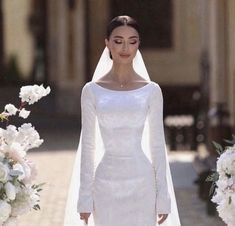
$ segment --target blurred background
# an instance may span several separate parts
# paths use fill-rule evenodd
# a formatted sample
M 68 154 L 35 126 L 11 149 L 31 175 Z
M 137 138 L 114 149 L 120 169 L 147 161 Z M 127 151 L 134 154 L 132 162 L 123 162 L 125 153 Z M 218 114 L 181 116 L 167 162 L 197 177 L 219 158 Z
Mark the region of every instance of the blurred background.
M 44 144 L 37 150 L 30 151 L 29 156 L 37 163 L 39 170 L 39 180 L 47 183 L 42 194 L 42 210 L 22 217 L 20 225 L 29 226 L 63 225 L 63 216 L 70 176 L 76 149 L 79 141 L 80 125 L 80 96 L 83 85 L 90 79 L 104 47 L 104 40 L 107 23 L 115 16 L 127 14 L 137 19 L 142 30 L 141 37 L 142 41 L 140 49 L 143 55 L 151 79 L 158 83 L 162 89 L 164 100 L 164 120 L 166 141 L 169 151 L 169 156 L 173 178 L 182 226 L 196 226 L 224 225 L 217 215 L 215 206 L 210 200 L 209 192 L 210 184 L 204 181 L 216 164 L 217 154 L 211 142 L 215 141 L 225 146 L 223 139 L 230 139 L 235 132 L 235 13 L 235 0 L 229 0 L 0 0 L 0 106 L 2 110 L 7 103 L 19 104 L 18 94 L 21 86 L 31 84 L 43 84 L 51 87 L 51 94 L 33 106 L 27 108 L 33 111 L 27 120 L 35 126 L 44 140 Z M 15 120 L 15 124 L 21 124 L 24 120 Z

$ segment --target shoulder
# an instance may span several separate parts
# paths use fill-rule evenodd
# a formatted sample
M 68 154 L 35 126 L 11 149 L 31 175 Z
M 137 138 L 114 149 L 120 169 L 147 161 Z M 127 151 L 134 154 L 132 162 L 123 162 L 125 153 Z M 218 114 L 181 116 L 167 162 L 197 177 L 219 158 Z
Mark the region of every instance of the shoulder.
M 92 87 L 92 85 L 93 81 L 89 81 L 85 83 L 82 88 L 82 93 L 85 93 L 83 92 L 87 93 L 91 93 Z
M 151 81 L 152 85 L 152 89 L 154 93 L 155 92 L 162 93 L 162 90 L 160 86 L 157 82 L 153 81 Z
M 85 83 L 82 88 L 81 93 L 82 98 L 86 97 L 90 97 L 93 98 L 92 85 L 93 82 L 91 81 L 89 81 Z
M 89 81 L 87 82 L 83 85 L 82 90 L 90 89 L 91 83 L 92 85 L 92 81 Z
M 151 81 L 152 85 L 151 83 L 151 90 L 150 95 L 149 99 L 150 97 L 150 101 L 151 103 L 155 102 L 153 103 L 157 102 L 160 103 L 158 102 L 163 102 L 163 98 L 162 91 L 160 86 L 157 82 Z

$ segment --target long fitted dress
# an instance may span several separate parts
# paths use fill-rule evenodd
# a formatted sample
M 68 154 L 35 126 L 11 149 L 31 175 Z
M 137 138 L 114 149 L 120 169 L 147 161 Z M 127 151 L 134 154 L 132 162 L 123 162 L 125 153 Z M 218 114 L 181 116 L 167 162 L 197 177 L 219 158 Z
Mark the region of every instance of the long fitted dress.
M 170 196 L 167 189 L 166 168 L 165 143 L 163 124 L 163 99 L 160 86 L 156 82 L 152 81 L 145 85 L 139 88 L 131 90 L 112 90 L 104 87 L 92 81 L 84 85 L 81 96 L 82 126 L 83 133 L 82 138 L 80 182 L 79 195 L 77 206 L 77 212 L 91 212 L 93 215 L 95 226 L 153 226 L 157 225 L 156 220 L 158 214 L 171 212 L 171 203 Z M 95 121 L 97 117 L 99 127 L 105 150 L 104 154 L 95 171 L 94 169 L 94 155 L 96 150 L 95 143 Z M 151 161 L 147 158 L 142 149 L 141 142 L 145 121 L 149 119 L 149 139 L 150 145 Z

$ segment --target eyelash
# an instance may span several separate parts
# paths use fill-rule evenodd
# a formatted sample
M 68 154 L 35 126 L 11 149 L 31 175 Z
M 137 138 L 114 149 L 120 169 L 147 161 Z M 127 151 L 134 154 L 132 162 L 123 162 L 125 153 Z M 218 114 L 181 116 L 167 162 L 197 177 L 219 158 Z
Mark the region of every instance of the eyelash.
M 122 44 L 122 42 L 120 41 L 115 40 L 113 41 L 117 44 Z M 131 42 L 130 44 L 134 44 L 133 45 L 137 43 L 137 41 L 133 41 L 135 42 Z

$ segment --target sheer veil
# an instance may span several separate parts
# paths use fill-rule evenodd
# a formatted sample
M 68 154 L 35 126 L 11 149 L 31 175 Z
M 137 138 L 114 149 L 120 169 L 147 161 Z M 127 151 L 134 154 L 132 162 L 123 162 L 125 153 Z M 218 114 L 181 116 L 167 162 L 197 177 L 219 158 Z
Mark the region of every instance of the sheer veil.
M 64 226 L 76 226 L 84 225 L 84 221 L 80 220 L 80 216 L 77 212 L 77 207 L 78 193 L 80 185 L 80 173 L 81 151 L 81 145 L 82 129 L 81 129 L 79 142 L 74 163 L 68 194 L 65 212 L 64 222 Z M 174 189 L 171 174 L 171 172 L 167 155 L 167 149 L 165 144 L 165 153 L 167 161 L 167 173 L 166 171 L 167 176 L 168 190 L 170 194 L 171 198 L 171 212 L 168 216 L 165 222 L 160 225 L 165 226 L 181 226 L 180 222 Z M 107 47 L 105 47 L 92 78 L 92 81 L 96 81 L 110 70 L 112 66 L 112 61 L 109 56 L 109 51 Z M 133 67 L 135 71 L 145 79 L 151 81 L 147 71 L 139 49 L 133 61 Z M 102 141 L 97 120 L 96 121 L 96 142 L 95 165 L 95 170 L 98 165 L 104 153 L 104 150 Z M 149 135 L 148 130 L 148 120 L 146 120 L 143 133 L 142 142 L 142 147 L 144 152 L 151 162 L 150 152 L 149 150 L 148 139 Z M 94 224 L 93 215 L 91 214 L 88 220 L 88 226 L 95 226 Z

